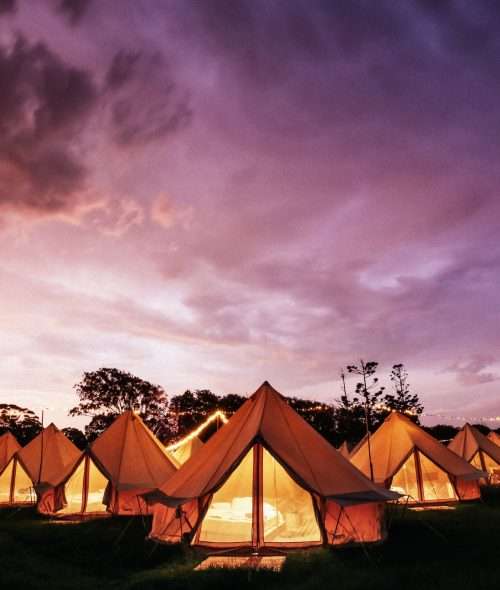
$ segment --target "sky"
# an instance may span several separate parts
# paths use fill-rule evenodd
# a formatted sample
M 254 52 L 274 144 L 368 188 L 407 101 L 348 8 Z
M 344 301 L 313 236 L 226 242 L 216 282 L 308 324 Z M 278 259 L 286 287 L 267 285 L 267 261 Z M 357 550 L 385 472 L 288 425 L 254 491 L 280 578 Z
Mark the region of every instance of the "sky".
M 74 387 L 85 372 L 113 366 L 164 387 L 169 396 L 195 389 L 251 394 L 266 379 L 282 393 L 331 402 L 340 396 L 339 369 L 363 360 L 379 362 L 378 377 L 389 390 L 391 365 L 405 363 L 412 392 L 418 394 L 427 414 L 490 418 L 500 416 L 500 145 L 500 8 L 497 2 L 254 0 L 0 0 L 0 401 L 26 406 L 63 426 L 74 425 L 66 410 L 77 403 Z M 464 423 L 426 415 L 423 423 Z

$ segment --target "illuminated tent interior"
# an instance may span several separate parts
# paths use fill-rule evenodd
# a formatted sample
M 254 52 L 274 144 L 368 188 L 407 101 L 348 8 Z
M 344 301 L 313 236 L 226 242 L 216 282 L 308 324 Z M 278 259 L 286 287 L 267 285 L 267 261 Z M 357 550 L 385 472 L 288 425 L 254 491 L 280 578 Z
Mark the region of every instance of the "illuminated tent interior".
M 158 490 L 147 497 L 152 508 L 153 520 L 150 538 L 161 541 L 178 542 L 185 535 L 193 545 L 240 552 L 264 552 L 270 548 L 288 549 L 330 543 L 335 544 L 378 541 L 385 536 L 383 516 L 384 501 L 399 497 L 376 486 L 355 468 L 289 406 L 284 397 L 265 382 L 219 430 Z
M 474 427 L 466 423 L 447 447 L 478 469 L 487 472 L 489 477 L 481 480 L 482 485 L 488 483 L 494 485 L 500 485 L 500 447 Z
M 500 434 L 496 432 L 492 431 L 488 434 L 487 438 L 497 445 L 500 446 Z
M 146 507 L 140 494 L 156 488 L 176 471 L 179 464 L 164 448 L 138 415 L 128 409 L 122 414 L 74 461 L 71 471 L 62 475 L 55 484 L 42 490 L 38 508 L 41 513 L 54 515 L 59 517 L 105 515 L 110 513 L 124 515 L 139 515 L 145 513 Z
M 179 464 L 183 464 L 192 456 L 197 453 L 199 449 L 203 446 L 203 442 L 201 441 L 199 437 L 195 436 L 188 440 L 183 444 L 171 452 L 172 454 L 179 463 Z
M 36 501 L 35 489 L 40 485 L 51 485 L 61 473 L 71 468 L 80 453 L 77 448 L 54 424 L 50 424 L 28 444 L 16 452 L 0 476 L 0 493 L 3 504 L 16 504 L 31 503 Z
M 350 454 L 352 450 L 352 445 L 346 441 L 344 441 L 338 448 L 339 453 L 343 456 L 348 459 Z
M 9 431 L 0 436 L 0 504 L 11 503 L 12 501 L 12 483 L 15 487 L 15 479 L 12 472 L 15 466 L 14 455 L 21 447 L 15 438 Z M 31 481 L 29 481 L 28 487 L 31 487 Z M 17 493 L 13 495 L 16 497 Z
M 350 461 L 366 475 L 370 476 L 370 454 L 374 481 L 403 495 L 406 502 L 428 504 L 449 503 L 461 500 L 480 498 L 478 480 L 485 475 L 473 467 L 412 422 L 409 418 L 398 412 L 393 411 L 375 433 L 370 436 L 370 453 L 367 440 L 360 447 L 355 455 L 351 455 Z
M 3 471 L 14 455 L 21 447 L 11 432 L 8 431 L 0 436 L 0 473 Z

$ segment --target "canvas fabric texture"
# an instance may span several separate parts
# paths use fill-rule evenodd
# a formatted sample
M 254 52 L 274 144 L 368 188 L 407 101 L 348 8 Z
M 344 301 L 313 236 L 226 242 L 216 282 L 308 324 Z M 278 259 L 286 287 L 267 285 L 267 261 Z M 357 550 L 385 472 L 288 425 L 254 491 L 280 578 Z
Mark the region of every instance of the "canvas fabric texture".
M 13 457 L 15 453 L 21 449 L 21 447 L 11 432 L 7 432 L 0 436 L 0 472 L 1 474 L 9 462 L 10 462 Z
M 184 464 L 190 457 L 197 453 L 199 449 L 203 446 L 203 442 L 197 437 L 194 437 L 187 442 L 171 452 L 171 453 L 180 464 Z
M 496 432 L 492 431 L 488 434 L 487 438 L 497 445 L 500 446 L 500 434 Z

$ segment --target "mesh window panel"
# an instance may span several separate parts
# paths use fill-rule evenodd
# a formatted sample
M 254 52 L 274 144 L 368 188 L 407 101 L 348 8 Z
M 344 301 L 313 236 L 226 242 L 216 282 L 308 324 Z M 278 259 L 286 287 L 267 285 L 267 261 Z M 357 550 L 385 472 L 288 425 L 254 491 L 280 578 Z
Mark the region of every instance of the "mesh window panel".
M 456 497 L 453 486 L 447 473 L 445 472 L 426 457 L 423 454 L 419 453 L 422 477 L 423 493 L 423 501 L 454 500 Z
M 497 463 L 489 456 L 483 452 L 483 457 L 486 470 L 491 476 L 490 483 L 495 484 L 500 484 L 500 465 Z
M 88 487 L 86 512 L 106 512 L 107 508 L 105 504 L 103 504 L 103 500 L 106 488 L 109 480 L 101 473 L 92 460 L 90 460 L 89 464 Z
M 409 457 L 399 470 L 393 477 L 391 488 L 391 490 L 410 497 L 410 501 L 419 501 L 419 493 L 416 470 L 414 455 L 413 451 Z
M 59 514 L 72 514 L 81 512 L 82 506 L 85 465 L 85 460 L 82 460 L 75 471 L 68 480 L 64 488 L 64 492 L 66 499 L 67 505 L 59 511 Z
M 263 501 L 262 506 L 264 533 L 264 542 L 270 543 L 321 542 L 321 534 L 316 518 L 311 496 L 309 492 L 298 486 L 271 454 L 263 448 Z
M 222 543 L 251 542 L 252 538 L 253 512 L 252 486 L 253 480 L 253 449 L 251 449 L 237 468 L 221 488 L 215 492 L 200 529 L 199 542 Z
M 10 494 L 12 474 L 14 461 L 12 459 L 4 470 L 0 477 L 0 503 L 6 503 L 10 502 Z
M 23 468 L 19 462 L 16 466 L 15 481 L 13 498 L 13 502 L 28 502 L 33 501 L 33 496 L 32 481 Z

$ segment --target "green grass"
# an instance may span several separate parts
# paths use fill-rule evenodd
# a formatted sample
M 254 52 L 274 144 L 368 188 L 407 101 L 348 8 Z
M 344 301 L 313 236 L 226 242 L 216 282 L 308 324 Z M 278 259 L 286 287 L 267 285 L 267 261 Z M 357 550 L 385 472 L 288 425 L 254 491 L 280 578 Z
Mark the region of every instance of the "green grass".
M 388 542 L 365 551 L 358 549 L 316 550 L 289 555 L 281 572 L 233 570 L 192 571 L 202 556 L 191 550 L 184 550 L 178 545 L 156 545 L 144 540 L 147 532 L 141 519 L 110 519 L 74 524 L 52 523 L 35 513 L 33 509 L 0 509 L 0 589 L 34 589 L 69 590 L 111 588 L 126 590 L 166 589 L 170 590 L 223 589 L 289 589 L 330 588 L 351 590 L 360 589 L 422 589 L 500 588 L 500 490 L 488 490 L 483 503 L 467 503 L 454 510 L 417 512 L 399 509 L 393 514 Z

